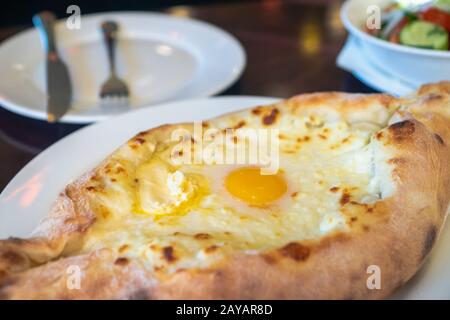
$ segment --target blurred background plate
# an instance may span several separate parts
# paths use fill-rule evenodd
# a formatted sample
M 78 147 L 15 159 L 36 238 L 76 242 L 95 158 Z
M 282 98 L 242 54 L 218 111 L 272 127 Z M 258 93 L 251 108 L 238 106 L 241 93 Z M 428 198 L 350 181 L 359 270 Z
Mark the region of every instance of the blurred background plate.
M 102 120 L 114 114 L 136 108 L 166 101 L 210 96 L 223 90 L 237 80 L 245 67 L 245 53 L 239 42 L 228 33 L 212 25 L 192 19 L 175 17 L 157 13 L 117 12 L 81 16 L 81 28 L 69 30 L 64 20 L 59 21 L 55 27 L 59 51 L 63 59 L 68 65 L 73 84 L 74 96 L 73 106 L 61 121 L 73 123 L 87 123 Z M 32 29 L 20 33 L 0 45 L 0 104 L 11 111 L 33 118 L 46 119 L 45 107 L 46 95 L 45 83 L 44 54 L 37 31 Z M 118 72 L 131 88 L 130 108 L 108 108 L 100 105 L 98 95 L 101 83 L 107 78 L 108 73 L 106 52 L 103 44 L 99 27 L 102 21 L 109 19 L 114 20 L 120 24 L 119 39 L 116 59 Z

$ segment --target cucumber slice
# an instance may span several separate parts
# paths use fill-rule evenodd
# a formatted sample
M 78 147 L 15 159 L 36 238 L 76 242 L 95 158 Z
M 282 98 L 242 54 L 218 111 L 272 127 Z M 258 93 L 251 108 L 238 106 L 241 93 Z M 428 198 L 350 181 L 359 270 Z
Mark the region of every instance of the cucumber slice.
M 404 27 L 400 33 L 400 43 L 409 46 L 439 50 L 447 50 L 449 46 L 448 34 L 446 30 L 440 26 L 429 22 L 421 21 L 417 20 L 409 23 Z

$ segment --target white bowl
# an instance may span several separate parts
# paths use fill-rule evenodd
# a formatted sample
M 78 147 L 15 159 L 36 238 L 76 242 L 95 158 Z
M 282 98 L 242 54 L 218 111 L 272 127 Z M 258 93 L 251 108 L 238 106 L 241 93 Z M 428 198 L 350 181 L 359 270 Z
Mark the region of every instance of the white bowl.
M 392 2 L 388 0 L 347 0 L 341 8 L 341 18 L 347 31 L 359 41 L 367 58 L 383 70 L 404 81 L 419 85 L 431 82 L 435 82 L 443 80 L 450 80 L 450 51 L 442 51 L 423 49 L 405 46 L 382 40 L 370 35 L 363 31 L 368 16 L 367 11 L 368 6 L 373 5 L 377 5 L 382 9 Z

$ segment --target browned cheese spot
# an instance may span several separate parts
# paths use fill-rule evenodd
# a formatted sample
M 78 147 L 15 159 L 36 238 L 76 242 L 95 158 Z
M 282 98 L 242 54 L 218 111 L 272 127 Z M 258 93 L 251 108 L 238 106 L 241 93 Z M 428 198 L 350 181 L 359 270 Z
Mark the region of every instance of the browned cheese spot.
M 150 130 L 146 130 L 146 131 L 139 132 L 137 135 L 137 137 L 141 137 L 147 135 Z
M 261 107 L 257 107 L 251 110 L 252 114 L 257 115 L 259 115 L 261 113 L 262 109 Z
M 311 137 L 310 139 L 310 136 L 305 136 L 303 137 L 298 137 L 296 140 L 297 143 L 306 142 L 310 141 Z
M 176 261 L 176 258 L 174 254 L 174 248 L 170 246 L 169 246 L 162 248 L 163 257 L 166 261 L 170 263 Z
M 118 253 L 122 253 L 128 250 L 129 249 L 129 245 L 125 244 L 121 246 L 118 251 L 120 252 Z
M 126 171 L 125 170 L 123 167 L 120 166 L 116 168 L 116 173 L 118 174 Z
M 154 271 L 159 272 L 165 271 L 163 270 L 165 269 L 164 266 L 154 266 Z
M 280 249 L 280 252 L 283 256 L 288 257 L 294 260 L 299 261 L 304 261 L 309 258 L 310 253 L 310 249 L 300 244 L 295 242 L 291 242 Z
M 139 144 L 143 144 L 147 141 L 144 139 L 139 137 L 135 139 L 135 142 Z
M 277 116 L 279 112 L 280 111 L 276 108 L 273 108 L 269 114 L 264 116 L 262 119 L 263 124 L 266 125 L 270 125 L 274 123 L 275 123 Z
M 246 122 L 242 120 L 243 121 L 239 121 L 234 127 L 234 129 L 238 129 L 243 127 L 244 125 L 245 127 Z
M 392 134 L 394 139 L 398 141 L 402 141 L 402 140 L 410 138 L 415 131 L 415 123 L 409 120 L 399 122 L 395 123 L 390 126 L 389 125 L 389 129 Z
M 336 186 L 331 188 L 330 187 L 329 191 L 335 193 L 339 191 L 340 189 L 340 188 Z
M 210 246 L 206 248 L 205 249 L 205 253 L 211 253 L 215 251 L 219 248 L 217 245 L 213 245 L 211 246 Z
M 344 192 L 341 197 L 340 202 L 341 206 L 343 206 L 349 202 L 350 200 L 350 194 L 345 191 Z
M 123 257 L 120 257 L 115 260 L 115 265 L 121 266 L 125 266 L 129 264 L 129 260 L 127 258 Z
M 377 140 L 381 140 L 383 137 L 383 132 L 379 131 L 380 132 L 377 132 L 375 137 L 376 137 Z
M 207 240 L 211 238 L 211 235 L 210 235 L 206 233 L 199 233 L 194 236 L 194 238 L 198 240 Z

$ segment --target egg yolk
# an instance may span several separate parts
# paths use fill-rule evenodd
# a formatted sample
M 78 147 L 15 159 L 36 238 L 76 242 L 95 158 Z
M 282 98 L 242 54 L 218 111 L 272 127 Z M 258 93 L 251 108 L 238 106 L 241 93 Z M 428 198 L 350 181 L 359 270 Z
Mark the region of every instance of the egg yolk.
M 240 168 L 229 173 L 225 179 L 225 186 L 228 192 L 237 198 L 252 206 L 264 206 L 280 198 L 287 190 L 287 185 L 281 174 L 267 175 L 261 175 L 260 168 L 254 167 L 243 167 L 245 168 Z

